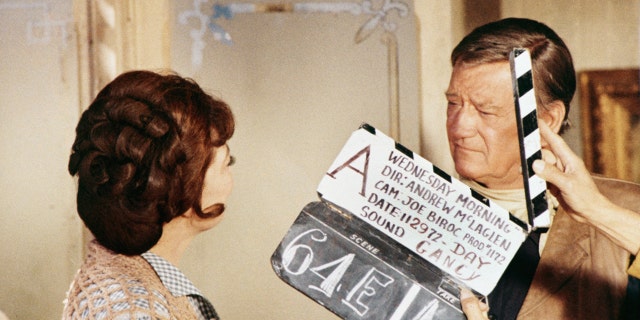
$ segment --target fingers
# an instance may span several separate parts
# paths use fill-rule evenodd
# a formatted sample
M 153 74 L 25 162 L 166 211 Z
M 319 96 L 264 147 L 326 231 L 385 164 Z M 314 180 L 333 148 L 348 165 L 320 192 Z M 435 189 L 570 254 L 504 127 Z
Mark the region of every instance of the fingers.
M 483 303 L 468 290 L 461 287 L 460 295 L 460 299 L 463 311 L 467 317 L 468 320 L 488 320 L 488 306 Z
M 564 171 L 564 166 L 561 161 L 559 161 L 555 154 L 550 150 L 546 149 L 542 149 L 541 152 L 541 156 L 542 160 L 548 164 L 554 166 L 556 166 L 560 171 Z
M 564 139 L 550 129 L 548 125 L 545 122 L 541 121 L 539 123 L 539 130 L 542 138 L 549 144 L 550 148 L 553 153 L 557 158 L 558 162 L 562 164 L 563 167 L 567 167 L 567 165 L 572 163 L 579 159 L 573 152 L 566 143 Z
M 542 149 L 541 152 L 541 157 L 545 162 L 550 164 L 555 165 L 557 161 L 555 154 L 553 154 L 553 152 L 547 149 Z
M 541 121 L 539 127 L 541 138 L 548 143 L 550 150 L 542 149 L 542 157 L 544 161 L 536 160 L 532 165 L 534 172 L 543 179 L 559 187 L 566 182 L 566 178 L 564 174 L 574 171 L 576 167 L 580 165 L 581 161 L 578 157 L 569 147 L 563 139 L 549 128 L 545 122 Z
M 561 178 L 562 171 L 555 166 L 549 164 L 542 160 L 535 160 L 532 165 L 534 172 L 544 180 L 553 184 L 558 184 Z
M 541 174 L 539 175 L 546 180 L 547 178 L 552 179 L 551 174 L 564 173 L 570 175 L 587 175 L 589 174 L 582 159 L 572 151 L 570 147 L 566 143 L 564 139 L 550 129 L 547 124 L 541 121 L 539 124 L 539 128 L 541 136 L 548 144 L 552 153 L 556 157 L 554 165 L 560 170 Z M 549 157 L 546 155 L 545 159 Z

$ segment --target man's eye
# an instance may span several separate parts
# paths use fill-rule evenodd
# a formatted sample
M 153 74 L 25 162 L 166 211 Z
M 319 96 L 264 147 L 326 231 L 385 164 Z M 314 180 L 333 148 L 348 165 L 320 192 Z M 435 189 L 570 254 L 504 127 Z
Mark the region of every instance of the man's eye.
M 236 159 L 234 156 L 230 156 L 229 161 L 227 165 L 228 166 L 232 166 L 234 163 L 235 165 Z

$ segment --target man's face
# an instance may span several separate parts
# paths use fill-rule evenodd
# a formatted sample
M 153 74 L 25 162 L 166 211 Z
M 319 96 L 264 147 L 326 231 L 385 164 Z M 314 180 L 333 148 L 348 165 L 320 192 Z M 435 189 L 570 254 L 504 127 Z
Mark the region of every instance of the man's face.
M 493 63 L 467 66 L 460 64 L 454 67 L 446 94 L 448 102 L 447 115 L 447 131 L 450 149 L 455 165 L 456 171 L 462 176 L 494 189 L 514 189 L 523 187 L 523 183 L 520 166 L 519 146 L 510 67 L 508 62 Z

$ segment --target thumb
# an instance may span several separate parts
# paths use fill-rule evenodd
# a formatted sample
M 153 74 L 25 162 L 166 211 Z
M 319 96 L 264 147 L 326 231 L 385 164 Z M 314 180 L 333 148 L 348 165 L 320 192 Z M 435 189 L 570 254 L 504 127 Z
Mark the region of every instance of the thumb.
M 562 173 L 557 167 L 552 165 L 547 165 L 546 161 L 540 160 L 535 160 L 532 165 L 534 172 L 544 180 L 553 184 L 556 184 Z
M 488 318 L 487 313 L 488 309 L 486 305 L 480 302 L 469 290 L 465 289 L 461 289 L 460 301 L 463 311 L 466 316 L 468 320 L 484 320 Z

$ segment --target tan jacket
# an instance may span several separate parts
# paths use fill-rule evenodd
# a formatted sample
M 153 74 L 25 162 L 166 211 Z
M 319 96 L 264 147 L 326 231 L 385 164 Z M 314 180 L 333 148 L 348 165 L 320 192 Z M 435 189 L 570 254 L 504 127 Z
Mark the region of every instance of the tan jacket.
M 629 254 L 609 240 L 605 235 L 588 225 L 579 223 L 572 219 L 561 207 L 556 214 L 534 278 L 517 319 L 618 319 L 626 293 Z M 614 180 L 593 177 L 601 192 L 613 202 L 640 213 L 640 185 Z

